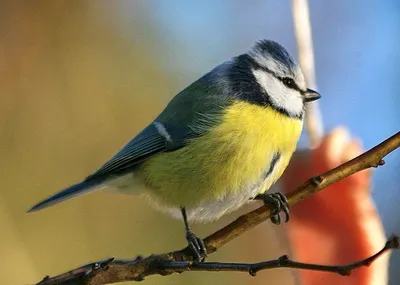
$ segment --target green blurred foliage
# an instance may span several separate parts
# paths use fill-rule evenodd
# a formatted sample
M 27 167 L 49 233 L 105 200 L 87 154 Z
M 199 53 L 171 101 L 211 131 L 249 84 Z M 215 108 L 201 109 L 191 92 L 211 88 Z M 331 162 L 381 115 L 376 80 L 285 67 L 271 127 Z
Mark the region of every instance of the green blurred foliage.
M 157 64 L 139 41 L 133 44 L 120 36 L 117 27 L 118 17 L 114 10 L 115 2 L 63 1 L 2 1 L 0 5 L 0 138 L 0 230 L 0 247 L 3 263 L 0 269 L 0 284 L 32 284 L 47 275 L 55 275 L 91 261 L 108 257 L 133 258 L 138 254 L 147 255 L 177 249 L 185 245 L 182 223 L 154 210 L 141 197 L 112 195 L 99 191 L 33 214 L 24 213 L 28 208 L 43 198 L 83 178 L 102 164 L 116 151 L 154 118 L 173 95 L 174 80 L 161 72 Z M 278 233 L 266 229 L 267 225 L 263 224 L 220 250 L 210 260 L 241 261 L 258 261 L 287 253 L 284 245 L 277 242 Z M 241 273 L 189 273 L 164 277 L 154 276 L 147 279 L 145 284 L 203 284 L 211 282 L 218 284 L 264 284 L 266 279 L 288 285 L 292 278 L 289 271 L 281 270 L 260 273 L 257 279 Z M 236 214 L 210 225 L 198 225 L 193 228 L 201 235 L 206 235 L 234 218 Z

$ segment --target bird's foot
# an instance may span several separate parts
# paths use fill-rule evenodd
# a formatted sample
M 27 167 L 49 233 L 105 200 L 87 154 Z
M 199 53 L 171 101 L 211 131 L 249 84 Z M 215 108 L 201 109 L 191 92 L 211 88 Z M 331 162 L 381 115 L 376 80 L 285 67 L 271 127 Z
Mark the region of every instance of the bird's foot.
M 186 232 L 186 238 L 188 242 L 189 247 L 193 253 L 194 259 L 195 261 L 199 261 L 200 262 L 204 261 L 206 256 L 207 256 L 207 251 L 203 240 L 195 235 L 192 231 L 191 232 L 190 230 Z
M 288 222 L 289 220 L 289 206 L 288 201 L 285 195 L 279 192 L 275 193 L 270 193 L 266 194 L 266 193 L 258 195 L 255 199 L 261 200 L 263 201 L 265 205 L 269 206 L 271 209 L 271 222 L 276 225 L 282 224 L 281 223 L 280 211 L 281 212 L 283 212 L 285 218 L 284 223 Z

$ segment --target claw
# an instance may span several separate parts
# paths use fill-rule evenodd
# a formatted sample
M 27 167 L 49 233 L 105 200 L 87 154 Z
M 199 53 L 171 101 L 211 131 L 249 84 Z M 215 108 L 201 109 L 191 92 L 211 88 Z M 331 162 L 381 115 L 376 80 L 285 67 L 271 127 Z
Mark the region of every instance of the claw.
M 204 260 L 207 255 L 207 253 L 205 245 L 203 240 L 195 235 L 193 232 L 189 231 L 186 234 L 186 238 L 188 242 L 190 248 L 194 255 L 195 260 L 200 262 L 204 261 Z
M 283 212 L 285 217 L 284 223 L 288 222 L 290 217 L 289 212 L 289 208 L 288 201 L 285 195 L 279 192 L 275 193 L 267 194 L 261 194 L 255 198 L 263 200 L 264 204 L 265 204 L 271 207 L 271 222 L 277 225 L 281 224 L 281 221 L 280 212 Z
M 195 235 L 190 229 L 186 212 L 186 211 L 185 207 L 181 208 L 182 216 L 184 221 L 186 232 L 186 238 L 188 242 L 189 246 L 189 247 L 193 253 L 194 259 L 195 261 L 199 261 L 200 262 L 204 261 L 207 254 L 206 248 L 203 240 Z

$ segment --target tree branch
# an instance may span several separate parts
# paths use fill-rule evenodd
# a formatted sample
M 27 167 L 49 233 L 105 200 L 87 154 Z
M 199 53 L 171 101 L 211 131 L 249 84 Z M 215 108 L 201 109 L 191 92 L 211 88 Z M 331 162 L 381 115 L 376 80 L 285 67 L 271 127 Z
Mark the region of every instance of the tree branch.
M 133 260 L 118 260 L 110 259 L 89 264 L 52 278 L 47 277 L 36 285 L 93 285 L 106 284 L 125 281 L 141 281 L 147 276 L 157 274 L 166 275 L 175 272 L 181 272 L 191 270 L 199 270 L 219 263 L 206 263 L 202 265 L 198 263 L 189 262 L 183 263 L 174 263 L 178 261 L 187 261 L 192 259 L 189 248 L 169 253 L 149 256 L 145 258 L 139 257 Z M 335 168 L 308 180 L 303 184 L 294 189 L 288 196 L 289 204 L 291 206 L 313 194 L 355 173 L 371 167 L 377 167 L 384 164 L 383 158 L 388 154 L 400 146 L 400 131 L 375 147 L 355 158 Z M 204 240 L 209 254 L 213 253 L 231 240 L 264 221 L 270 217 L 270 211 L 265 205 L 240 217 L 225 227 L 211 235 Z M 340 270 L 333 266 L 319 267 L 312 270 L 335 269 L 330 271 L 346 274 L 350 273 L 352 269 L 368 264 L 389 248 L 397 247 L 395 238 L 390 240 L 382 251 L 367 259 L 344 267 Z M 239 264 L 236 271 L 248 271 L 255 272 L 262 269 L 267 269 L 268 264 L 282 263 L 286 266 L 305 269 L 304 264 L 295 262 L 285 258 L 281 258 L 276 261 L 265 262 L 251 265 Z M 232 270 L 231 263 L 224 267 L 221 265 L 220 270 Z
M 251 276 L 256 276 L 257 272 L 268 269 L 277 268 L 284 268 L 282 267 L 319 271 L 336 273 L 343 276 L 349 276 L 353 270 L 364 266 L 368 266 L 385 252 L 391 249 L 398 249 L 400 245 L 398 236 L 392 236 L 381 250 L 375 254 L 363 260 L 346 265 L 338 266 L 319 265 L 315 264 L 303 263 L 290 260 L 286 255 L 280 257 L 279 259 L 251 264 L 245 263 L 229 263 L 207 262 L 202 262 L 182 261 L 161 263 L 160 266 L 166 270 L 170 270 L 171 272 L 196 271 L 235 271 L 248 272 Z
M 298 48 L 298 59 L 308 87 L 312 89 L 317 89 L 315 70 L 313 46 L 311 27 L 309 12 L 308 0 L 293 0 L 292 3 L 294 25 Z M 311 146 L 314 147 L 318 145 L 323 135 L 323 128 L 322 117 L 318 106 L 318 102 L 314 102 L 311 104 L 307 104 L 305 120 L 306 130 L 308 134 Z

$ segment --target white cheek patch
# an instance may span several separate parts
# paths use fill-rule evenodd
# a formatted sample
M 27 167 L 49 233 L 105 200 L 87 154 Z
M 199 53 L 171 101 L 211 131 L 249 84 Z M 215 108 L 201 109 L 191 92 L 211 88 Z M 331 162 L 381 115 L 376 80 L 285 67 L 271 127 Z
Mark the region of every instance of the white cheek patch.
M 302 97 L 300 93 L 296 90 L 291 89 L 287 87 L 279 80 L 272 75 L 268 73 L 261 70 L 254 70 L 252 71 L 258 83 L 267 93 L 270 99 L 274 105 L 285 110 L 289 113 L 296 116 L 300 116 L 303 112 L 303 108 L 304 106 Z

